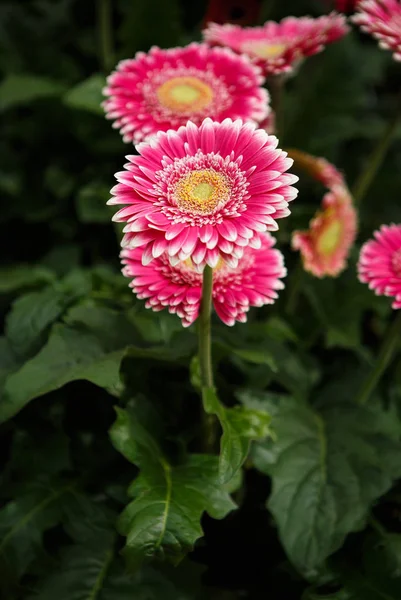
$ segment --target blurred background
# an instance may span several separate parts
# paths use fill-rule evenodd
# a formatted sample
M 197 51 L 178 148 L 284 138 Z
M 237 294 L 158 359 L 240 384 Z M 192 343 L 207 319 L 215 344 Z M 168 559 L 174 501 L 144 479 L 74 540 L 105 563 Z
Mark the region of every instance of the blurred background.
M 118 61 L 157 45 L 166 48 L 199 40 L 202 26 L 208 20 L 254 25 L 292 15 L 322 15 L 334 8 L 329 0 L 235 0 L 231 1 L 171 0 L 34 0 L 0 2 L 0 110 L 3 122 L 0 143 L 0 248 L 2 263 L 0 278 L 0 310 L 4 318 L 17 294 L 59 279 L 70 296 L 45 324 L 44 329 L 81 295 L 88 294 L 86 279 L 74 274 L 79 267 L 94 268 L 91 274 L 95 297 L 118 295 L 125 305 L 135 302 L 119 272 L 119 231 L 110 223 L 114 209 L 106 206 L 116 171 L 120 171 L 131 149 L 105 119 L 100 105 L 105 78 Z M 355 29 L 352 33 L 314 57 L 308 58 L 287 84 L 284 100 L 284 129 L 280 147 L 295 147 L 326 158 L 343 171 L 351 187 L 398 108 L 401 66 L 373 40 Z M 14 477 L 25 478 L 39 466 L 49 472 L 71 468 L 65 453 L 67 436 L 71 439 L 72 464 L 77 471 L 90 472 L 89 489 L 97 499 L 106 493 L 119 507 L 129 476 L 124 462 L 110 446 L 106 433 L 114 418 L 109 394 L 87 383 L 75 382 L 34 402 L 1 428 L 0 459 L 3 463 L 1 504 L 22 493 Z M 195 560 L 208 566 L 206 580 L 209 585 L 235 589 L 239 597 L 296 600 L 308 584 L 289 566 L 264 505 L 270 486 L 268 479 L 251 469 L 246 475 L 248 491 L 241 510 L 219 524 L 205 517 L 206 542 L 201 542 L 195 552 Z M 317 358 L 322 358 L 321 372 L 342 373 L 345 355 L 348 366 L 366 358 L 366 342 L 375 350 L 376 336 L 383 331 L 389 311 L 387 299 L 377 299 L 355 280 L 355 251 L 349 270 L 337 281 L 317 282 L 308 277 L 309 304 L 291 320 L 300 338 L 293 337 L 288 324 L 278 321 L 268 330 L 293 342 L 308 336 L 306 347 L 312 354 L 302 363 L 286 356 L 295 388 L 301 380 L 317 381 Z M 387 157 L 360 208 L 361 228 L 359 242 L 366 240 L 381 223 L 400 222 L 401 156 L 401 128 L 397 129 Z M 299 199 L 293 204 L 291 217 L 280 222 L 278 247 L 285 253 L 289 274 L 299 258 L 288 248 L 292 230 L 305 227 L 320 204 L 324 188 L 301 177 Z M 28 576 L 20 587 L 10 569 L 0 561 L 0 572 L 6 600 L 26 599 L 32 582 L 54 568 L 54 557 L 43 559 L 39 551 Z M 160 368 L 146 367 L 152 391 L 159 394 L 161 382 L 169 381 L 167 392 L 174 400 L 188 369 L 178 364 L 172 377 L 170 365 Z M 46 550 L 58 549 L 66 540 L 58 528 L 45 537 Z M 150 316 L 135 322 L 146 339 L 156 335 Z M 227 389 L 243 377 L 222 366 L 220 377 L 227 377 Z M 261 367 L 253 365 L 245 373 L 251 383 L 261 378 Z M 397 528 L 400 523 L 384 501 L 383 515 Z M 40 454 L 35 465 L 26 458 L 35 447 Z M 134 374 L 141 381 L 145 367 L 140 361 Z M 0 371 L 1 378 L 16 366 L 6 364 Z M 180 417 L 166 416 L 179 431 Z M 43 339 L 27 352 L 28 359 L 39 349 Z M 52 460 L 56 438 L 58 467 Z M 397 364 L 395 381 L 401 381 L 401 367 Z M 369 329 L 365 334 L 362 326 L 369 317 Z M 0 520 L 0 533 L 10 517 Z M 327 350 L 323 357 L 319 344 Z M 355 551 L 351 541 L 349 556 Z M 183 568 L 191 578 L 191 568 Z
M 75 264 L 104 260 L 117 262 L 118 247 L 110 221 L 111 211 L 105 205 L 116 171 L 120 170 L 129 149 L 105 119 L 100 105 L 105 77 L 119 60 L 155 45 L 166 47 L 185 44 L 200 37 L 200 28 L 206 19 L 254 24 L 291 15 L 318 15 L 330 11 L 329 0 L 241 1 L 188 2 L 176 0 L 101 0 L 83 3 L 75 0 L 2 2 L 0 6 L 0 36 L 2 81 L 0 85 L 0 108 L 3 119 L 1 147 L 0 185 L 2 205 L 1 216 L 1 254 L 4 261 L 40 261 L 63 270 Z M 389 52 L 379 51 L 376 42 L 354 30 L 350 35 L 330 46 L 321 54 L 308 59 L 288 82 L 285 100 L 285 131 L 281 146 L 295 146 L 328 159 L 344 170 L 348 181 L 352 183 L 396 108 L 399 85 L 399 65 L 393 61 Z M 397 219 L 399 199 L 400 145 L 397 138 L 365 202 L 362 236 L 366 237 L 380 223 Z M 294 203 L 292 218 L 284 224 L 292 230 L 307 223 L 321 195 L 313 197 L 313 189 L 307 188 L 301 202 Z

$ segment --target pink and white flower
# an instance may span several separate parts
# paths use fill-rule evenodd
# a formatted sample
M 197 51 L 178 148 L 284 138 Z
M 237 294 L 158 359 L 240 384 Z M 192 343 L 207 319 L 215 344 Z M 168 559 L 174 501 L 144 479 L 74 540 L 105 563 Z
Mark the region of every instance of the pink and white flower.
M 214 121 L 221 121 L 228 117 L 235 119 L 240 118 L 246 121 L 260 122 L 268 116 L 270 110 L 268 92 L 260 86 L 265 82 L 261 70 L 244 57 L 240 57 L 228 49 L 211 48 L 205 44 L 193 43 L 184 48 L 173 48 L 164 50 L 154 46 L 148 53 L 139 52 L 133 59 L 124 60 L 118 64 L 117 69 L 108 78 L 104 94 L 108 97 L 103 104 L 108 119 L 114 120 L 113 127 L 120 129 L 124 142 L 140 142 L 160 131 L 177 129 L 189 119 L 199 125 L 206 116 L 213 116 Z
M 141 247 L 143 265 L 167 252 L 173 265 L 190 257 L 200 272 L 206 263 L 214 269 L 221 258 L 230 266 L 235 268 L 247 245 L 260 248 L 260 238 L 256 233 L 278 230 L 276 220 L 289 215 L 288 203 L 296 197 L 298 191 L 292 186 L 299 178 L 286 172 L 294 162 L 281 150 L 277 148 L 278 140 L 253 124 L 227 119 L 220 124 L 206 118 L 199 127 L 191 122 L 175 131 L 161 132 L 148 143 L 142 143 L 137 148 L 140 156 L 129 156 L 124 171 L 115 174 L 119 183 L 112 189 L 113 197 L 108 204 L 125 206 L 113 217 L 115 221 L 126 223 L 122 245 L 126 247 Z
M 288 17 L 279 22 L 268 21 L 262 27 L 242 27 L 231 24 L 219 25 L 215 23 L 210 23 L 203 33 L 205 41 L 214 45 L 226 46 L 239 53 L 248 55 L 253 61 L 261 66 L 266 75 L 274 75 L 291 71 L 302 58 L 315 54 L 323 50 L 326 45 L 337 40 L 346 34 L 349 30 L 344 16 L 334 12 L 317 18 L 305 17 Z
M 260 234 L 260 249 L 257 250 L 247 247 L 236 268 L 232 268 L 220 262 L 213 272 L 213 304 L 219 318 L 227 325 L 234 325 L 235 321 L 246 322 L 248 309 L 253 306 L 261 306 L 274 303 L 278 296 L 278 290 L 285 288 L 281 278 L 285 277 L 286 271 L 281 252 L 273 248 L 275 241 L 269 233 Z M 172 267 L 167 255 L 163 254 L 149 265 L 142 265 L 142 254 L 140 248 L 122 250 L 123 274 L 132 280 L 130 286 L 139 299 L 146 299 L 146 307 L 156 311 L 168 308 L 169 312 L 176 314 L 181 318 L 184 327 L 191 325 L 199 315 L 202 289 L 202 278 L 190 258 Z
M 332 189 L 325 194 L 322 203 L 322 210 L 311 220 L 309 231 L 294 231 L 292 239 L 292 245 L 295 250 L 300 250 L 305 270 L 318 277 L 329 276 L 336 277 L 346 268 L 348 256 L 355 241 L 357 230 L 357 216 L 356 211 L 352 203 L 352 199 L 346 187 L 342 185 L 335 185 Z
M 374 239 L 370 240 L 363 245 L 360 254 L 358 266 L 359 278 L 361 282 L 368 284 L 370 289 L 375 291 L 376 295 L 381 295 L 390 296 L 394 298 L 392 305 L 393 309 L 401 309 L 401 225 L 397 224 L 382 225 L 379 231 L 374 232 Z
M 395 60 L 401 61 L 401 3 L 397 0 L 360 0 L 357 4 L 357 13 L 352 17 L 352 21 L 356 24 L 360 26 L 362 30 L 370 34 L 378 40 L 380 48 L 391 50 Z

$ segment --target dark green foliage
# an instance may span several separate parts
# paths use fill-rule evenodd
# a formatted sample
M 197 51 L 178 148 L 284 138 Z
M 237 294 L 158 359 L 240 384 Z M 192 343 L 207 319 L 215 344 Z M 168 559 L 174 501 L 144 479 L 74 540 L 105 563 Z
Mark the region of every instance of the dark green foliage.
M 277 247 L 284 252 L 288 271 L 287 286 L 276 305 L 250 311 L 248 323 L 229 328 L 213 321 L 213 355 L 216 389 L 200 389 L 195 326 L 184 330 L 177 316 L 149 311 L 134 297 L 119 269 L 120 226 L 111 224 L 112 209 L 106 205 L 115 175 L 133 150 L 103 117 L 102 92 L 110 65 L 156 44 L 166 48 L 199 39 L 207 1 L 120 0 L 110 3 L 112 51 L 108 52 L 103 21 L 109 0 L 27 0 L 0 4 L 0 111 L 3 121 L 0 149 L 1 239 L 0 304 L 4 324 L 0 344 L 0 599 L 9 600 L 401 600 L 401 453 L 400 358 L 396 359 L 365 406 L 354 401 L 372 365 L 392 314 L 387 298 L 378 298 L 355 278 L 359 246 L 382 222 L 400 222 L 401 129 L 395 131 L 393 144 L 360 209 L 360 235 L 348 268 L 338 279 L 315 279 L 301 272 L 295 303 L 291 298 L 299 258 L 290 249 L 291 231 L 305 227 L 319 204 L 324 190 L 301 175 L 299 197 L 277 233 Z M 367 36 L 355 32 L 301 64 L 296 76 L 287 79 L 282 144 L 324 156 L 342 169 L 351 187 L 398 105 L 399 66 Z M 330 3 L 322 0 L 262 1 L 263 17 L 278 19 L 288 15 L 321 14 Z M 216 423 L 210 453 L 205 453 L 205 410 Z

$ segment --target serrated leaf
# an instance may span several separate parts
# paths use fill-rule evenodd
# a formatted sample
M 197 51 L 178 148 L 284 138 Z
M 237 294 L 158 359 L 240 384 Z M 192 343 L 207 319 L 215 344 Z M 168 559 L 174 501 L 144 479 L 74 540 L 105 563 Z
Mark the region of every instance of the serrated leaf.
M 69 312 L 66 325 L 56 324 L 53 328 L 48 341 L 41 351 L 18 370 L 7 378 L 0 403 L 0 422 L 7 420 L 19 411 L 32 399 L 59 388 L 71 381 L 85 379 L 114 393 L 118 391 L 120 384 L 119 372 L 121 361 L 131 343 L 135 341 L 136 332 L 124 316 L 113 310 L 94 306 L 90 307 L 75 307 Z
M 101 543 L 94 546 L 83 546 L 75 545 L 64 551 L 59 570 L 49 576 L 35 595 L 29 597 L 29 600 L 80 600 L 190 600 L 196 596 L 182 592 L 162 574 L 153 569 L 147 568 L 134 575 L 129 574 L 116 564 L 113 547 L 110 543 L 105 545 Z
M 43 343 L 45 334 L 50 325 L 58 319 L 74 298 L 66 294 L 62 289 L 50 286 L 40 291 L 29 293 L 19 297 L 14 303 L 11 310 L 7 315 L 5 331 L 12 348 L 16 355 L 22 357 L 32 356 L 36 352 L 37 352 Z
M 5 505 L 0 511 L 0 572 L 4 572 L 9 576 L 12 572 L 17 577 L 21 576 L 35 557 L 38 549 L 41 545 L 43 533 L 60 521 L 62 512 L 62 499 L 75 488 L 73 483 L 63 483 L 46 479 L 42 481 L 38 481 L 31 485 L 14 500 Z
M 272 474 L 273 490 L 268 505 L 276 520 L 281 540 L 290 559 L 302 571 L 311 572 L 342 545 L 347 534 L 362 528 L 372 503 L 390 488 L 394 479 L 401 474 L 401 466 L 395 458 L 401 450 L 399 439 L 395 437 L 386 414 L 378 409 L 356 405 L 337 397 L 335 404 L 324 405 L 319 413 L 309 406 L 291 399 L 280 404 L 280 409 L 273 421 L 273 426 L 278 438 L 274 446 L 275 462 L 269 468 Z
M 71 108 L 88 111 L 96 114 L 103 115 L 104 113 L 101 104 L 104 99 L 102 95 L 102 90 L 105 85 L 105 77 L 99 74 L 95 74 L 68 91 L 64 97 L 64 103 Z
M 202 455 L 190 455 L 183 464 L 172 465 L 164 454 L 157 440 L 138 419 L 136 409 L 126 410 L 117 409 L 117 419 L 110 432 L 113 445 L 130 461 L 140 467 L 140 473 L 129 489 L 129 493 L 134 499 L 126 508 L 120 517 L 119 530 L 128 538 L 124 552 L 132 569 L 137 569 L 143 562 L 156 558 L 178 564 L 202 534 L 200 520 L 204 510 L 217 519 L 222 518 L 235 507 L 227 492 L 218 481 L 217 457 Z
M 65 90 L 65 86 L 55 81 L 43 77 L 39 77 L 31 75 L 19 75 L 11 74 L 6 77 L 0 85 L 0 113 L 11 108 L 29 103 L 40 98 L 56 96 L 60 95 Z
M 220 402 L 214 389 L 212 388 L 202 388 L 202 395 L 204 410 L 209 414 L 215 414 L 218 418 L 223 430 L 220 444 L 219 474 L 222 482 L 229 482 L 237 473 L 248 456 L 251 441 L 266 438 L 270 433 L 270 424 L 271 418 L 266 412 L 249 408 L 242 406 L 236 406 L 232 408 L 225 408 Z

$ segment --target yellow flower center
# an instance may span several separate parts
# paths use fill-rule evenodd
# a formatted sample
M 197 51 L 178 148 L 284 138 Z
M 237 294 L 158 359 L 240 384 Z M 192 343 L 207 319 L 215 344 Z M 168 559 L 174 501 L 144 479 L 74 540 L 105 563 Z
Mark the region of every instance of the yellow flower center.
M 157 90 L 157 95 L 160 102 L 163 106 L 175 112 L 187 112 L 189 108 L 192 111 L 197 111 L 209 105 L 213 98 L 213 92 L 210 86 L 206 84 L 198 78 L 189 76 L 187 77 L 184 76 L 180 77 L 175 77 L 163 83 Z
M 329 255 L 335 251 L 341 241 L 341 238 L 343 230 L 343 226 L 340 220 L 335 220 L 327 226 L 319 237 L 317 241 L 317 248 L 318 252 L 325 255 Z
M 183 210 L 192 212 L 196 214 L 206 214 L 210 213 L 222 202 L 226 201 L 229 197 L 230 187 L 225 176 L 221 173 L 218 173 L 212 169 L 202 169 L 204 170 L 193 171 L 183 177 L 177 182 L 174 193 L 175 199 L 179 208 Z
M 266 43 L 262 42 L 250 42 L 243 45 L 243 50 L 264 59 L 269 59 L 276 58 L 282 55 L 286 49 L 286 45 L 281 43 L 271 44 Z

